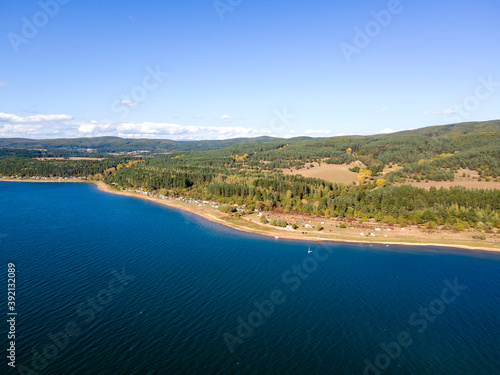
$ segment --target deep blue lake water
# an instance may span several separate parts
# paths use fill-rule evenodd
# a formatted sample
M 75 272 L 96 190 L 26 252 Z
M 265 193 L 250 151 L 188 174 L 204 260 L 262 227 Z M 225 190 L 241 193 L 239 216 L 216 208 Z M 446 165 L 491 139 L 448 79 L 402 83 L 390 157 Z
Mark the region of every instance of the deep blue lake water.
M 3 270 L 2 314 L 7 314 L 7 263 L 16 263 L 16 369 L 8 368 L 6 355 L 2 355 L 0 373 L 77 374 L 463 374 L 500 374 L 500 256 L 493 253 L 448 249 L 286 241 L 239 232 L 186 213 L 143 200 L 101 192 L 93 185 L 82 184 L 22 183 L 0 182 L 0 266 Z M 7 354 L 9 326 L 5 318 L 0 334 L 3 352 Z

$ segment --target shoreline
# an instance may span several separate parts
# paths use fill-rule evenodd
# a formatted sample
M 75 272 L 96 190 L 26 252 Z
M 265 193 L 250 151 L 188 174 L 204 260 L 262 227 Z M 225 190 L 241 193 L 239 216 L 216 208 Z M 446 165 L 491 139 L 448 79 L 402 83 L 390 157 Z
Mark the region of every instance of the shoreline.
M 138 198 L 161 204 L 168 207 L 175 208 L 194 214 L 212 222 L 218 223 L 230 228 L 245 232 L 283 239 L 305 241 L 324 241 L 366 244 L 392 245 L 430 247 L 435 247 L 454 248 L 475 251 L 500 252 L 500 245 L 488 247 L 482 246 L 471 246 L 467 244 L 453 243 L 443 243 L 428 241 L 416 242 L 418 238 L 410 236 L 409 241 L 401 240 L 392 240 L 383 241 L 375 239 L 355 239 L 353 234 L 345 233 L 344 229 L 331 235 L 321 233 L 321 237 L 309 232 L 305 235 L 298 231 L 294 232 L 281 228 L 263 224 L 247 219 L 236 218 L 209 208 L 174 200 L 159 199 L 128 191 L 120 191 L 113 189 L 108 185 L 101 181 L 73 180 L 24 180 L 0 179 L 0 181 L 40 183 L 84 183 L 95 184 L 99 190 L 108 193 Z M 415 243 L 410 240 L 415 238 Z

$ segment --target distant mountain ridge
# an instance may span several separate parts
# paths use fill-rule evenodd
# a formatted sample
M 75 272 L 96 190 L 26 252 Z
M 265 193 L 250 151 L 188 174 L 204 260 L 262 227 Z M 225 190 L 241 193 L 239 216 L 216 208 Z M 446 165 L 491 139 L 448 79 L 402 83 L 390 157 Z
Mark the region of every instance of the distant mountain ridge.
M 86 149 L 90 149 L 105 153 L 112 153 L 142 151 L 155 152 L 178 151 L 204 151 L 223 148 L 242 143 L 263 143 L 277 141 L 282 139 L 269 137 L 244 138 L 240 138 L 225 140 L 181 141 L 177 141 L 162 139 L 131 139 L 109 136 L 111 137 L 74 138 L 37 140 L 20 138 L 8 138 L 0 139 L 0 148 L 7 148 L 36 149 L 63 149 L 84 151 Z
M 397 134 L 431 136 L 453 136 L 474 134 L 481 133 L 500 133 L 500 120 L 491 120 L 493 121 L 477 122 L 470 122 L 447 125 L 433 126 L 416 129 L 412 130 L 397 132 Z
M 319 140 L 343 140 L 365 138 L 371 138 L 379 140 L 386 138 L 392 138 L 396 136 L 453 137 L 477 134 L 500 133 L 500 120 L 480 122 L 470 122 L 447 125 L 433 126 L 381 135 L 361 136 L 350 136 L 323 138 L 299 137 L 286 139 L 266 136 L 251 138 L 239 138 L 223 140 L 177 141 L 162 139 L 130 139 L 110 136 L 106 137 L 50 139 L 39 140 L 20 138 L 0 138 L 0 148 L 12 148 L 32 150 L 37 149 L 66 150 L 76 152 L 115 153 L 145 152 L 152 153 L 159 153 L 173 151 L 204 151 L 221 149 L 236 145 L 255 143 L 285 142 L 289 143 Z

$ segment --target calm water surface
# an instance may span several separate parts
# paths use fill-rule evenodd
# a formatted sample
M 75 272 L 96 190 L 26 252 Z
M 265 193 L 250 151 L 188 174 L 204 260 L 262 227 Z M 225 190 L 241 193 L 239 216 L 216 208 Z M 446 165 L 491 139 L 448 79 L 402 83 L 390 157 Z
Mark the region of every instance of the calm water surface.
M 236 231 L 183 212 L 142 200 L 105 193 L 88 184 L 18 183 L 0 182 L 0 266 L 4 268 L 4 288 L 8 262 L 15 262 L 17 271 L 17 370 L 10 370 L 3 355 L 0 373 L 18 373 L 21 364 L 39 374 L 415 374 L 500 374 L 500 258 L 497 254 L 438 248 L 397 247 L 285 241 Z M 4 323 L 1 341 L 6 350 L 8 324 Z M 455 285 L 455 294 L 445 283 Z M 1 310 L 6 311 L 6 297 Z

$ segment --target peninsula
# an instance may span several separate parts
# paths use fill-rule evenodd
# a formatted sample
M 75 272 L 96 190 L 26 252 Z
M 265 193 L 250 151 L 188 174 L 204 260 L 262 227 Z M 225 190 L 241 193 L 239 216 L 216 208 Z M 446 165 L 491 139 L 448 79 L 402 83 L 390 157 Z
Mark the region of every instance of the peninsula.
M 191 212 L 216 222 L 241 230 L 272 236 L 277 239 L 324 240 L 394 244 L 448 246 L 499 251 L 500 225 L 500 154 L 497 146 L 500 142 L 500 120 L 481 123 L 470 123 L 433 127 L 378 136 L 280 139 L 273 138 L 239 139 L 226 141 L 180 142 L 156 140 L 133 140 L 92 138 L 75 140 L 0 140 L 0 181 L 69 182 L 95 182 L 103 191 L 143 198 Z

